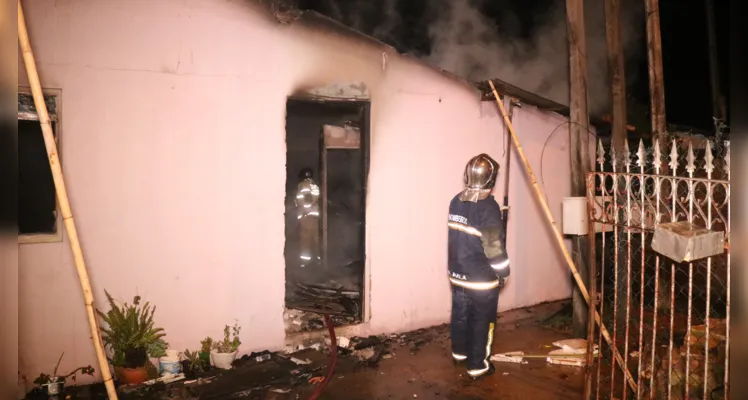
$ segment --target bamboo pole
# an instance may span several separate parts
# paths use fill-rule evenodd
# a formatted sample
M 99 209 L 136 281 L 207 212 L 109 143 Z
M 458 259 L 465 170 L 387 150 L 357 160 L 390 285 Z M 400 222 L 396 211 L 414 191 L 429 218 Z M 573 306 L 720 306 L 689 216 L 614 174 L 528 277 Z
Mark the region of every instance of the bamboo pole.
M 590 297 L 585 284 L 580 275 L 564 242 L 561 234 L 554 219 L 542 190 L 539 186 L 536 178 L 515 132 L 512 124 L 507 115 L 498 93 L 492 81 L 489 81 L 490 86 L 505 123 L 508 127 L 519 156 L 522 160 L 526 171 L 529 177 L 537 197 L 540 202 L 546 217 L 552 228 L 558 245 L 561 250 L 569 268 L 578 286 L 580 291 L 588 305 L 590 305 Z M 615 358 L 621 367 L 626 372 L 628 382 L 632 389 L 636 391 L 637 384 L 633 377 L 630 373 L 617 348 L 611 347 Z M 595 319 L 607 343 L 611 345 L 611 338 L 607 329 L 604 325 L 597 310 L 595 310 Z
M 38 74 L 33 53 L 30 44 L 21 2 L 18 0 L 18 36 L 22 54 L 40 123 L 49 160 L 58 199 L 83 293 L 94 346 L 100 369 L 107 391 L 109 399 L 114 400 L 118 399 L 107 359 L 105 354 L 93 304 L 94 300 L 91 287 L 66 190 L 55 141 Z

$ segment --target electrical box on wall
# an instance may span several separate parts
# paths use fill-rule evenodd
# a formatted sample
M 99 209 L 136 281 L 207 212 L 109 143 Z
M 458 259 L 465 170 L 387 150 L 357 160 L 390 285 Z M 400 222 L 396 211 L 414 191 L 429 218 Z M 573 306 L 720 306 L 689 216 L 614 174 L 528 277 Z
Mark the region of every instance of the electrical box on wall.
M 587 235 L 588 231 L 588 222 L 587 197 L 564 197 L 562 205 L 562 217 L 563 233 L 566 235 Z M 601 204 L 604 206 L 611 201 L 610 197 L 597 196 L 595 204 L 596 211 L 596 215 L 602 215 Z M 604 225 L 600 223 L 595 223 L 595 232 L 610 232 L 614 228 L 609 224 Z

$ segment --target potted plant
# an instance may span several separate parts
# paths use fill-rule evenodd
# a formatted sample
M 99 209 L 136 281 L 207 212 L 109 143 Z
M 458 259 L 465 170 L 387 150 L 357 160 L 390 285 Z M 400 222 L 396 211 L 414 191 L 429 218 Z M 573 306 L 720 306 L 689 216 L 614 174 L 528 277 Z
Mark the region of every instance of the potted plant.
M 148 371 L 149 357 L 156 358 L 164 356 L 168 344 L 162 339 L 165 335 L 163 329 L 154 327 L 153 315 L 156 307 L 151 307 L 150 303 L 141 304 L 139 296 L 135 296 L 132 305 L 125 303 L 119 307 L 109 293 L 105 292 L 110 308 L 108 312 L 97 311 L 108 327 L 102 329 L 102 340 L 111 353 L 110 362 L 115 370 L 115 374 L 122 383 L 129 384 L 140 384 L 149 378 Z
M 224 331 L 224 336 L 223 340 L 214 343 L 211 353 L 211 361 L 214 366 L 221 369 L 231 369 L 233 363 L 236 357 L 241 342 L 239 338 L 240 327 L 237 322 L 233 327 L 225 326 Z
M 210 365 L 210 355 L 213 345 L 213 340 L 211 337 L 207 337 L 201 341 L 201 349 L 198 354 L 204 365 Z
M 75 374 L 79 371 L 84 374 L 92 376 L 95 372 L 94 368 L 89 365 L 84 367 L 79 367 L 68 374 L 63 376 L 56 375 L 61 361 L 64 355 L 64 351 L 59 358 L 51 376 L 43 373 L 33 382 L 42 388 L 47 395 L 51 396 L 61 394 L 63 390 L 66 379 L 72 376 L 73 382 L 76 379 Z
M 190 380 L 196 378 L 197 374 L 204 372 L 206 363 L 204 361 L 200 356 L 200 353 L 196 351 L 192 352 L 186 349 L 183 354 L 184 359 L 181 361 L 182 365 L 182 369 L 186 379 Z

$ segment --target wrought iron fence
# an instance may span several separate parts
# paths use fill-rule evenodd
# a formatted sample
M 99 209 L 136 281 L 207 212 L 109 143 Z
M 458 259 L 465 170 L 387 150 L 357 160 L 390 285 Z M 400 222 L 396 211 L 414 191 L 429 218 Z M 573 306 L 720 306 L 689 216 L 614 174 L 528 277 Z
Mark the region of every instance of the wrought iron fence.
M 633 161 L 628 142 L 622 154 L 604 150 L 602 143 L 598 143 L 597 163 L 599 170 L 588 175 L 588 210 L 591 220 L 597 227 L 594 242 L 596 257 L 597 283 L 596 310 L 605 329 L 596 330 L 592 338 L 600 350 L 587 373 L 592 385 L 591 397 L 598 399 L 700 399 L 729 398 L 730 294 L 730 153 L 729 142 L 714 143 L 710 141 L 674 138 L 666 143 L 654 142 L 648 145 L 640 140 Z M 725 250 L 723 254 L 687 263 L 678 263 L 653 251 L 650 245 L 655 226 L 659 224 L 686 221 L 701 227 L 725 233 Z

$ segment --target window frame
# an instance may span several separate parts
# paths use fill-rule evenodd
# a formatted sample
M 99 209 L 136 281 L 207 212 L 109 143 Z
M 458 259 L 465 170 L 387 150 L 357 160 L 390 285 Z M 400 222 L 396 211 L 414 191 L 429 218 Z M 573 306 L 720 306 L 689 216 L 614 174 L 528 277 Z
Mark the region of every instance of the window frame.
M 55 232 L 51 233 L 22 234 L 18 232 L 18 244 L 58 243 L 63 241 L 63 224 L 59 201 L 55 196 L 55 209 L 56 213 Z M 62 89 L 42 89 L 43 95 L 48 96 L 54 96 L 56 111 L 54 115 L 50 115 L 50 121 L 54 124 L 55 132 L 55 141 L 57 145 L 58 156 L 60 160 L 60 164 L 62 167 L 62 157 L 60 149 L 60 141 L 62 129 L 61 125 L 62 103 L 61 101 Z M 18 111 L 18 120 L 35 121 L 39 120 L 37 112 L 24 112 Z M 33 95 L 30 87 L 19 86 L 18 91 L 18 95 Z

